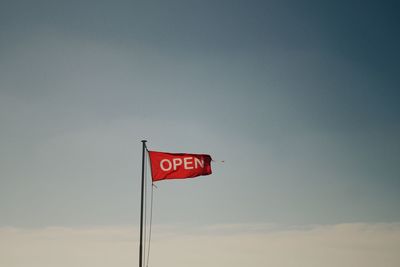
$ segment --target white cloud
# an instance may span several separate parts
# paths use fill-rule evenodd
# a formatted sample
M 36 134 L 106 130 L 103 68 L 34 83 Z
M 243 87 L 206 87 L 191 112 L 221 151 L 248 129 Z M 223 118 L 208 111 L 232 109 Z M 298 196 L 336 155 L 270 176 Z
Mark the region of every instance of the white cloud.
M 227 266 L 231 267 L 242 266 L 306 267 L 321 266 L 327 267 L 382 266 L 394 267 L 400 265 L 400 224 L 340 224 L 325 226 L 310 226 L 298 228 L 282 228 L 271 225 L 223 225 L 197 228 L 191 227 L 163 227 L 159 226 L 154 228 L 150 262 L 149 266 L 181 267 L 192 266 Z M 71 267 L 76 266 L 95 267 L 112 266 L 116 267 L 135 266 L 138 252 L 137 229 L 130 227 L 55 228 L 34 229 L 0 228 L 0 266 L 15 267 L 55 267 Z

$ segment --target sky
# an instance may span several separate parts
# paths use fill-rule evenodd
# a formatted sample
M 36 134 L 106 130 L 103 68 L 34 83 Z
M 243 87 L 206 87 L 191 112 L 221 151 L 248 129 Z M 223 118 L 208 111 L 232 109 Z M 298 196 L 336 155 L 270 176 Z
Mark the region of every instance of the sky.
M 207 153 L 215 159 L 212 175 L 189 180 L 158 182 L 154 192 L 153 221 L 159 235 L 154 238 L 160 249 L 152 257 L 162 263 L 163 245 L 197 249 L 196 238 L 207 244 L 214 243 L 221 253 L 214 266 L 235 266 L 250 255 L 236 252 L 237 260 L 228 261 L 228 251 L 246 251 L 257 245 L 253 260 L 255 266 L 328 266 L 320 263 L 347 266 L 372 264 L 390 258 L 389 266 L 398 266 L 400 259 L 390 252 L 399 250 L 400 194 L 400 94 L 399 90 L 400 4 L 395 1 L 154 1 L 46 1 L 0 0 L 0 237 L 0 247 L 8 247 L 0 262 L 9 266 L 54 266 L 53 259 L 34 257 L 28 252 L 39 244 L 44 248 L 56 247 L 59 259 L 73 266 L 79 266 L 77 254 L 65 252 L 81 243 L 87 255 L 103 254 L 88 245 L 93 238 L 102 242 L 98 249 L 114 251 L 112 246 L 124 246 L 123 255 L 107 253 L 109 260 L 120 259 L 120 266 L 127 266 L 137 258 L 128 252 L 136 249 L 140 204 L 141 140 L 146 138 L 149 150 L 174 152 Z M 319 249 L 320 255 L 310 262 L 309 251 L 297 251 L 292 243 L 311 248 L 320 248 L 320 239 L 339 250 Z M 184 259 L 170 259 L 166 266 L 180 267 L 197 261 L 197 256 L 189 254 Z M 224 246 L 233 240 L 242 240 L 243 248 Z M 295 262 L 283 260 L 285 253 L 296 253 Z M 339 255 L 350 260 L 341 262 L 329 261 Z M 273 252 L 269 261 L 262 256 L 271 248 Z M 87 259 L 87 266 L 100 266 L 98 262 Z M 215 251 L 211 247 L 205 253 L 211 257 Z M 134 233 L 128 240 L 120 237 Z M 355 252 L 346 256 L 351 246 Z M 282 245 L 272 248 L 270 242 Z M 367 253 L 372 246 L 375 255 Z M 376 239 L 368 239 L 372 231 Z M 173 235 L 172 241 L 163 237 Z

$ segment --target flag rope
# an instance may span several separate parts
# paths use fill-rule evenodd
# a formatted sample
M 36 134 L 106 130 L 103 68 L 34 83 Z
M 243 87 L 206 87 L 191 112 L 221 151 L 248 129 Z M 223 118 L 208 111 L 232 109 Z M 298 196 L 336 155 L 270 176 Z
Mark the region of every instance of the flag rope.
M 152 227 L 153 209 L 153 197 L 154 189 L 155 185 L 152 183 L 150 202 L 150 210 L 149 227 L 149 235 L 147 255 L 146 267 L 148 267 L 150 255 L 151 241 Z
M 148 192 L 147 194 L 148 188 L 147 178 L 148 179 L 147 157 L 144 158 L 146 158 L 145 163 L 145 183 L 144 181 L 145 189 L 145 197 L 144 210 L 145 214 L 144 218 L 145 222 L 144 227 L 144 252 L 143 250 L 144 255 L 143 256 L 144 260 L 143 262 L 145 265 L 147 267 L 149 266 L 150 253 L 151 245 L 152 230 L 153 212 L 154 188 L 157 188 L 153 182 L 151 183 L 150 200 L 150 204 L 149 202 L 150 207 L 149 214 L 149 224 L 147 228 L 147 214 L 148 204 L 147 206 L 148 198 Z M 147 145 L 145 148 L 147 153 L 148 153 Z M 147 232 L 148 230 L 148 234 L 147 236 Z M 147 242 L 147 247 L 146 245 Z M 147 251 L 147 256 L 146 254 Z
M 147 220 L 147 179 L 147 158 L 145 155 L 144 160 L 144 201 L 144 223 L 143 242 L 143 265 L 146 261 L 146 246 Z M 146 149 L 147 152 L 147 147 L 145 147 Z

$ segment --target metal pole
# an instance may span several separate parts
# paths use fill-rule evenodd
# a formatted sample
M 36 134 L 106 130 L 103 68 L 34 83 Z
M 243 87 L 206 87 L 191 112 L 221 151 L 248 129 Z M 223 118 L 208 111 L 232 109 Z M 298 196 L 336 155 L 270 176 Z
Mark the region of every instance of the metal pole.
M 142 170 L 141 189 L 141 201 L 140 228 L 140 236 L 139 255 L 139 267 L 143 267 L 142 261 L 143 253 L 143 247 L 142 242 L 143 244 L 143 220 L 144 200 L 144 189 L 145 169 L 144 171 L 145 165 L 145 160 L 146 140 L 142 140 Z

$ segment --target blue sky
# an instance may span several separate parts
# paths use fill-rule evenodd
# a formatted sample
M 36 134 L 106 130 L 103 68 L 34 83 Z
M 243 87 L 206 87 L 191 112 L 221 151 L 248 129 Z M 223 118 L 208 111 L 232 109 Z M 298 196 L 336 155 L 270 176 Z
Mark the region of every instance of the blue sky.
M 399 222 L 400 182 L 399 57 L 399 4 L 394 1 L 333 1 L 124 1 L 1 1 L 0 16 L 0 215 L 0 226 L 30 227 L 106 225 L 129 225 L 138 223 L 141 139 L 146 138 L 150 149 L 174 152 L 208 153 L 225 164 L 214 164 L 214 175 L 185 181 L 160 182 L 155 193 L 155 222 L 161 224 L 274 223 L 285 225 Z

